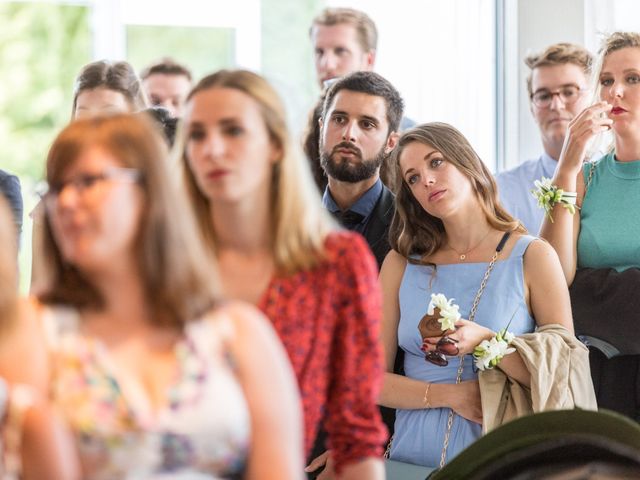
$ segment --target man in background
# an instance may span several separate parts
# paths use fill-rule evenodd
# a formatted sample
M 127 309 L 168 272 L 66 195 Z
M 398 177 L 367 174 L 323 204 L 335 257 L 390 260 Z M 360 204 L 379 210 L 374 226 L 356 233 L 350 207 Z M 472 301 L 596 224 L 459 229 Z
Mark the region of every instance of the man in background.
M 192 75 L 188 68 L 180 64 L 169 58 L 164 58 L 146 68 L 141 72 L 142 83 L 148 97 L 150 105 L 163 107 L 167 109 L 173 117 L 180 118 L 183 113 L 184 105 L 187 96 L 192 86 Z
M 376 27 L 371 18 L 363 12 L 349 8 L 327 8 L 314 18 L 310 31 L 310 35 L 313 45 L 317 80 L 320 87 L 324 89 L 324 82 L 358 71 L 372 71 L 375 61 L 378 35 Z
M 545 212 L 537 206 L 537 202 L 531 193 L 535 181 L 542 177 L 553 178 L 561 152 L 569 122 L 590 104 L 589 79 L 593 57 L 587 50 L 580 46 L 568 43 L 559 43 L 550 46 L 541 53 L 528 56 L 524 61 L 531 70 L 527 80 L 527 85 L 530 101 L 530 108 L 539 130 L 544 150 L 540 157 L 525 162 L 514 168 L 498 174 L 496 178 L 498 184 L 500 201 L 510 214 L 519 219 L 531 234 L 538 235 Z
M 331 82 L 339 78 L 358 71 L 372 72 L 375 66 L 378 33 L 375 23 L 366 13 L 350 8 L 327 8 L 314 18 L 309 32 L 314 51 L 314 61 L 318 83 L 323 93 L 310 115 L 303 145 L 319 190 L 323 191 L 327 183 L 327 179 L 321 167 L 318 149 L 319 135 L 318 121 L 323 107 L 324 92 Z M 391 182 L 387 165 L 383 163 L 381 171 L 382 182 L 389 187 Z M 399 131 L 409 128 L 416 123 L 403 116 L 400 124 Z

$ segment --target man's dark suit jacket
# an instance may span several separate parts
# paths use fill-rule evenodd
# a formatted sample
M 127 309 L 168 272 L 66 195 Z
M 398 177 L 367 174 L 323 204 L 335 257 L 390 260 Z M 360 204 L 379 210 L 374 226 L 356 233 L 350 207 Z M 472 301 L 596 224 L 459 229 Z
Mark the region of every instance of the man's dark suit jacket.
M 383 188 L 382 193 L 373 211 L 363 234 L 378 263 L 378 269 L 380 269 L 384 260 L 390 249 L 389 238 L 389 230 L 395 211 L 394 195 L 383 183 Z M 395 410 L 381 406 L 380 409 L 383 420 L 391 434 L 393 433 L 395 418 Z M 401 349 L 398 347 L 395 363 L 394 371 L 397 373 L 402 373 L 404 356 Z
M 382 193 L 373 211 L 363 234 L 378 263 L 379 270 L 383 261 L 390 249 L 389 240 L 389 228 L 395 211 L 394 196 L 387 187 L 383 185 Z
M 22 227 L 23 205 L 23 200 L 22 200 L 20 183 L 18 177 L 12 175 L 5 171 L 0 170 L 0 190 L 8 202 L 13 214 L 18 234 L 21 232 Z

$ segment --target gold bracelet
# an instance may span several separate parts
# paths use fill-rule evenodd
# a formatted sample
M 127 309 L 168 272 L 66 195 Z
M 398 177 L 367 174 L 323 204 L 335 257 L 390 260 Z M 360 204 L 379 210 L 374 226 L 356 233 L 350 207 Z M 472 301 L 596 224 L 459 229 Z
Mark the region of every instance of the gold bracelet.
M 424 408 L 431 408 L 431 406 L 429 400 L 429 392 L 431 385 L 431 383 L 428 383 L 426 387 L 424 396 L 423 400 Z

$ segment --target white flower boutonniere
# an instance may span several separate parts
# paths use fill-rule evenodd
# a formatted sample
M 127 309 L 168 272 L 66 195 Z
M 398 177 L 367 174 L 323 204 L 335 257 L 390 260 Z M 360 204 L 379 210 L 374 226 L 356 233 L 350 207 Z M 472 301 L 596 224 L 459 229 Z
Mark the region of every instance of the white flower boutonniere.
M 552 184 L 549 178 L 543 177 L 539 180 L 534 181 L 535 188 L 531 190 L 532 195 L 536 198 L 539 208 L 544 209 L 546 215 L 552 223 L 553 219 L 551 212 L 554 206 L 559 203 L 573 215 L 577 208 L 576 204 L 577 192 L 566 192 L 562 189 Z
M 435 294 L 431 293 L 431 300 L 428 307 L 428 314 L 433 316 L 435 308 L 439 309 L 440 318 L 438 320 L 441 326 L 441 331 L 455 330 L 455 322 L 461 318 L 458 305 L 452 303 L 454 299 L 447 299 L 444 294 Z
M 502 359 L 506 355 L 515 352 L 515 348 L 509 346 L 515 336 L 505 328 L 499 331 L 494 337 L 489 340 L 483 340 L 473 351 L 474 362 L 477 369 L 482 371 L 494 368 Z

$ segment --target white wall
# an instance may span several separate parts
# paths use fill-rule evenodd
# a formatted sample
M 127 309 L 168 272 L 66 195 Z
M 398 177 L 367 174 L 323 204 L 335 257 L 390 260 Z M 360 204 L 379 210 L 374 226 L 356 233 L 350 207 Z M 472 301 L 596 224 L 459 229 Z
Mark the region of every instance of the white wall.
M 515 154 L 516 158 L 505 158 L 506 167 L 514 166 L 525 160 L 538 157 L 543 151 L 538 129 L 530 112 L 526 81 L 529 70 L 524 63 L 525 56 L 545 49 L 548 45 L 559 42 L 569 42 L 581 44 L 585 44 L 585 0 L 518 0 L 517 20 L 518 24 L 517 33 L 517 85 L 511 87 L 517 90 L 517 104 L 512 106 L 518 110 L 516 117 L 518 122 L 517 138 L 509 137 L 507 141 L 515 142 L 518 147 L 510 149 L 510 157 Z
M 602 35 L 616 31 L 640 31 L 640 2 L 637 0 L 585 0 L 585 22 L 586 44 L 593 52 L 597 51 Z

